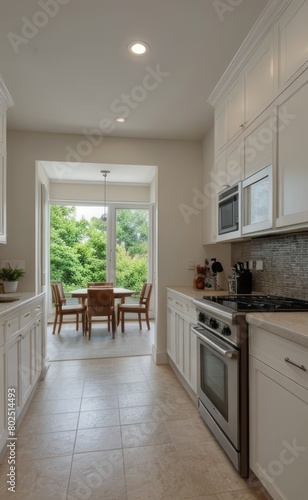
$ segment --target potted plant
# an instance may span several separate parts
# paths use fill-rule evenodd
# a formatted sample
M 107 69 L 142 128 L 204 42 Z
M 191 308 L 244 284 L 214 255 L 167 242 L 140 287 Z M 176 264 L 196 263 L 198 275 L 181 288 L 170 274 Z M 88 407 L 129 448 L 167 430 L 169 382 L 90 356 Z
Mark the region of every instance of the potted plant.
M 23 275 L 24 277 L 25 272 L 23 269 L 15 267 L 16 268 L 12 268 L 10 264 L 7 264 L 7 266 L 2 268 L 0 268 L 0 280 L 2 280 L 5 293 L 16 292 L 17 288 L 18 281 Z

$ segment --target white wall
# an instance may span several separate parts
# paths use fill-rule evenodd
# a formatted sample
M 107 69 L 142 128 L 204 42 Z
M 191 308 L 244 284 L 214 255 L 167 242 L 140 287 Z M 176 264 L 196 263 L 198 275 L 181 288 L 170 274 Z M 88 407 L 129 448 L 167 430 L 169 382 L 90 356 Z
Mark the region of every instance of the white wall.
M 157 322 L 156 326 L 157 334 L 155 341 L 158 361 L 166 361 L 166 285 L 191 285 L 195 272 L 187 270 L 187 260 L 193 260 L 197 263 L 204 260 L 204 249 L 202 245 L 202 216 L 201 212 L 191 217 L 189 223 L 185 221 L 179 209 L 181 204 L 192 205 L 193 189 L 202 186 L 202 142 L 192 141 L 145 140 L 114 138 L 106 137 L 100 146 L 89 148 L 88 154 L 83 158 L 87 162 L 150 165 L 157 165 L 157 176 L 156 180 L 157 192 L 157 265 L 156 286 Z M 0 247 L 0 259 L 24 259 L 26 263 L 26 275 L 20 282 L 20 291 L 33 290 L 35 285 L 35 161 L 72 161 L 67 156 L 67 145 L 76 151 L 85 137 L 76 135 L 17 132 L 8 132 L 8 244 Z

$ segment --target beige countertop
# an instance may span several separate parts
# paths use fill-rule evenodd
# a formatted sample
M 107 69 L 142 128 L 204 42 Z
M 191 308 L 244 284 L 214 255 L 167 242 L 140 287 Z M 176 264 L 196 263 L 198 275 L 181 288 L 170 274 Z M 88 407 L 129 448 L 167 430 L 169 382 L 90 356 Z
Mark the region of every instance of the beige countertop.
M 270 312 L 266 313 L 249 313 L 246 315 L 246 319 L 249 324 L 254 325 L 279 336 L 302 345 L 308 348 L 308 312 Z
M 0 301 L 0 317 L 4 314 L 14 311 L 14 310 L 22 305 L 24 305 L 29 301 L 37 297 L 42 294 L 37 294 L 34 292 L 20 292 L 22 293 L 15 292 L 17 293 L 12 293 L 0 294 L 0 299 L 2 298 L 7 299 L 13 297 L 18 297 L 18 300 L 12 302 L 2 303 Z
M 246 315 L 246 319 L 249 324 L 257 326 L 286 339 L 295 342 L 308 348 L 308 312 L 271 312 L 263 313 L 260 312 L 256 313 L 249 313 Z M 228 295 L 228 291 L 221 291 L 209 289 L 207 290 L 197 290 L 188 286 L 168 286 L 167 289 L 187 299 L 202 299 L 204 295 Z
M 171 290 L 171 291 L 183 296 L 183 298 L 200 299 L 202 299 L 204 295 L 228 295 L 228 291 L 208 289 L 198 290 L 200 289 L 194 289 L 193 287 L 185 286 L 168 286 L 167 289 Z

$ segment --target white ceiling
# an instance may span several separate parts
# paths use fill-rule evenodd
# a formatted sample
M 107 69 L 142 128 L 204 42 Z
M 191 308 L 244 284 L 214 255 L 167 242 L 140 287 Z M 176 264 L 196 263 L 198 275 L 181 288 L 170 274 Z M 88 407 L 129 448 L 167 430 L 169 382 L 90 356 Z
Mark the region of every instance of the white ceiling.
M 268 1 L 264 0 L 34 0 L 0 0 L 0 71 L 16 105 L 8 111 L 8 129 L 16 130 L 82 134 L 98 131 L 102 134 L 116 137 L 188 140 L 202 140 L 213 123 L 213 110 L 207 102 L 208 97 Z M 127 46 L 134 39 L 146 41 L 152 49 L 145 57 L 135 57 L 128 53 Z M 114 123 L 114 117 L 123 113 L 123 106 L 128 120 L 123 124 Z M 54 11 L 44 12 L 42 5 L 54 5 Z M 154 70 L 164 74 L 153 77 Z

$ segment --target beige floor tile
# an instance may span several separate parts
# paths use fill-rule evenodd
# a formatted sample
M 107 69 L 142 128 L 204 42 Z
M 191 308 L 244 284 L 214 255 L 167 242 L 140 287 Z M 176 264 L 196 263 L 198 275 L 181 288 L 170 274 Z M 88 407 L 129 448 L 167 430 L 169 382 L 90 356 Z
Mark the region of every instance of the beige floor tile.
M 70 388 L 66 386 L 65 387 L 65 382 L 63 382 L 63 388 L 61 389 L 49 389 L 47 392 L 45 400 L 58 400 L 62 399 L 63 400 L 81 398 L 82 396 L 83 388 L 83 384 L 79 387 Z
M 173 405 L 167 404 L 162 404 L 160 405 L 153 405 L 133 407 L 120 408 L 120 419 L 122 425 L 146 422 L 161 422 L 165 421 L 189 419 L 199 416 L 197 410 L 192 405 L 188 404 Z
M 111 395 L 116 395 L 117 393 L 117 388 L 116 384 L 108 383 L 104 383 L 106 384 L 95 384 L 87 385 L 84 389 L 83 393 L 83 397 L 97 397 Z
M 117 390 L 118 394 L 127 394 L 143 392 L 147 392 L 151 391 L 150 385 L 146 382 L 124 382 L 120 383 L 117 383 Z
M 74 455 L 69 488 L 68 500 L 73 500 L 81 498 L 91 498 L 91 500 L 126 500 L 126 487 L 123 462 L 122 450 L 110 450 L 101 452 L 85 453 Z
M 145 423 L 129 425 L 123 425 L 121 428 L 122 436 L 123 448 L 141 446 L 149 445 L 170 443 L 171 439 L 167 429 L 165 423 L 149 422 L 151 423 Z
M 136 447 L 132 448 L 124 448 L 123 451 L 125 469 L 125 473 L 132 474 L 138 473 L 140 469 L 143 465 L 160 464 L 173 464 L 180 463 L 178 454 L 175 446 L 171 443 L 167 444 L 163 444 Z
M 75 398 L 77 399 L 57 400 L 33 401 L 31 403 L 27 411 L 26 415 L 29 416 L 48 414 L 66 413 L 79 412 L 81 404 L 81 398 Z
M 98 410 L 84 411 L 80 412 L 79 422 L 78 425 L 78 429 L 85 429 L 99 427 L 103 427 L 120 425 L 119 411 L 116 407 L 116 409 L 106 409 Z
M 118 408 L 119 404 L 118 403 L 118 399 L 117 395 L 113 395 L 109 396 L 94 397 L 86 398 L 82 398 L 81 405 L 81 411 L 90 411 L 94 410 L 107 409 Z
M 76 436 L 76 431 L 67 431 L 63 432 L 53 432 L 41 434 L 37 434 L 19 435 L 16 442 L 17 458 L 18 462 L 28 460 L 35 460 L 41 458 L 48 458 L 63 455 L 72 455 Z M 6 456 L 2 462 L 3 464 L 8 462 Z
M 66 498 L 72 460 L 72 456 L 66 456 L 62 457 L 50 458 L 21 462 L 17 465 L 16 488 L 16 493 L 8 492 L 6 482 L 7 466 L 0 466 L 0 496 L 1 500 L 10 500 L 13 498 L 19 500 L 40 500 L 44 499 L 61 500 L 65 500 Z
M 157 399 L 156 395 L 151 392 L 147 392 L 143 393 L 118 394 L 119 406 L 121 408 L 132 407 L 137 406 L 152 405 L 152 406 L 156 404 Z
M 212 434 L 203 422 L 200 417 L 191 419 L 181 420 L 167 421 L 166 424 L 168 430 L 174 443 L 183 443 L 187 442 L 190 443 L 194 441 L 203 441 L 212 440 L 213 436 Z
M 193 482 L 187 477 L 181 463 L 153 463 L 149 464 L 140 465 L 139 470 L 134 473 L 127 473 L 126 476 L 127 491 L 129 500 L 141 500 L 150 499 L 161 500 L 165 499 L 172 500 L 186 499 L 196 495 L 196 491 Z
M 50 415 L 43 415 L 25 416 L 21 423 L 20 427 L 18 429 L 18 435 L 27 434 L 33 434 L 51 432 L 58 432 L 63 431 L 76 430 L 79 416 L 78 412 L 74 413 L 66 413 Z
M 122 447 L 121 435 L 120 426 L 115 426 L 113 427 L 104 427 L 92 429 L 86 429 L 78 430 L 77 433 L 75 448 L 74 453 L 82 453 L 96 451 L 102 451 L 107 450 L 118 449 Z

